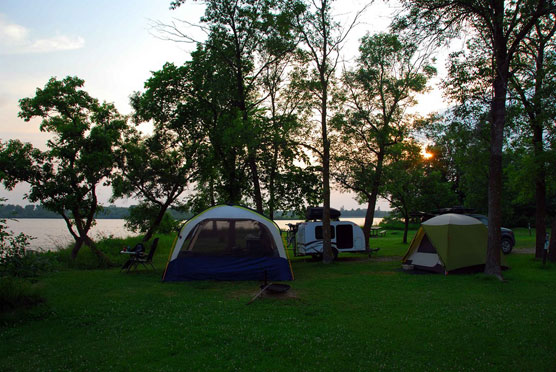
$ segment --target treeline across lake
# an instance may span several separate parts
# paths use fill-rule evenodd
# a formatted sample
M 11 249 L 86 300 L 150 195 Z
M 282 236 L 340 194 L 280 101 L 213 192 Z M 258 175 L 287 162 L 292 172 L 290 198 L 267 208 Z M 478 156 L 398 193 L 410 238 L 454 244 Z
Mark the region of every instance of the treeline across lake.
M 9 204 L 4 205 L 0 205 L 0 218 L 61 218 L 60 215 L 50 211 L 39 205 L 28 205 L 24 206 Z M 96 217 L 100 219 L 125 219 L 129 216 L 131 207 L 120 207 L 112 205 L 103 208 L 98 212 Z M 342 217 L 365 217 L 366 209 L 347 209 L 341 208 L 340 210 Z M 285 212 L 279 211 L 275 213 L 274 219 L 303 219 L 304 217 L 292 212 Z M 184 212 L 170 209 L 169 212 L 172 217 L 177 220 L 182 220 L 191 218 L 194 214 L 190 212 Z M 378 209 L 375 213 L 375 218 L 382 218 L 388 216 L 389 212 Z
M 58 214 L 50 211 L 39 205 L 28 205 L 24 206 L 7 204 L 0 206 L 0 218 L 63 218 Z M 112 205 L 100 209 L 96 214 L 96 218 L 101 219 L 125 219 L 129 216 L 131 207 L 120 207 Z M 169 212 L 174 219 L 187 219 L 191 217 L 193 213 L 186 212 L 182 212 L 171 209 Z

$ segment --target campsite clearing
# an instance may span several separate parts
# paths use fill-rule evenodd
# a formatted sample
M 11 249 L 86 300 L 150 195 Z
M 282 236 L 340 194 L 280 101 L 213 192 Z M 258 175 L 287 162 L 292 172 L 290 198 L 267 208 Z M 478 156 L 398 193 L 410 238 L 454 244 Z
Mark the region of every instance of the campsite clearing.
M 389 231 L 385 238 L 371 241 L 382 249 L 371 259 L 362 254 L 341 254 L 338 262 L 328 265 L 302 258 L 293 260 L 294 281 L 290 282 L 294 296 L 279 298 L 266 296 L 248 306 L 244 305 L 258 290 L 258 281 L 226 282 L 205 281 L 162 283 L 160 279 L 170 244 L 163 244 L 155 257 L 156 271 L 142 269 L 125 275 L 117 270 L 67 270 L 41 277 L 36 284 L 48 300 L 45 304 L 24 313 L 2 315 L 0 330 L 0 371 L 96 370 L 132 371 L 235 370 L 310 371 L 365 370 L 478 370 L 490 371 L 552 370 L 556 362 L 556 265 L 543 266 L 528 254 L 519 254 L 521 236 L 529 238 L 525 229 L 517 233 L 517 252 L 506 256 L 511 270 L 504 272 L 506 283 L 480 274 L 471 275 L 407 274 L 400 269 L 400 259 L 409 246 L 400 244 L 401 232 Z

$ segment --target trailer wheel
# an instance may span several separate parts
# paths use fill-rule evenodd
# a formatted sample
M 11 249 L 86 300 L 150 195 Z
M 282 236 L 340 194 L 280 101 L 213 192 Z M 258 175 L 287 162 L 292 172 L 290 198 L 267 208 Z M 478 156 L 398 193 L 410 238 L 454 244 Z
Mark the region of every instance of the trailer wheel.
M 322 261 L 322 254 L 320 253 L 314 253 L 316 254 L 311 254 L 312 259 L 315 261 Z
M 334 259 L 334 261 L 337 259 L 339 251 L 338 250 L 336 247 L 332 247 L 332 251 Z

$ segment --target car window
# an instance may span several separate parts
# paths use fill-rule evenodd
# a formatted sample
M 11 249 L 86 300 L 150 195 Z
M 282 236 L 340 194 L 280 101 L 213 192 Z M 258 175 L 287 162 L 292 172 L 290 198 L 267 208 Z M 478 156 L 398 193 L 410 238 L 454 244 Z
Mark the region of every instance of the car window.
M 488 226 L 488 217 L 480 215 L 471 215 L 471 217 L 473 217 L 477 219 L 483 223 L 484 224 Z

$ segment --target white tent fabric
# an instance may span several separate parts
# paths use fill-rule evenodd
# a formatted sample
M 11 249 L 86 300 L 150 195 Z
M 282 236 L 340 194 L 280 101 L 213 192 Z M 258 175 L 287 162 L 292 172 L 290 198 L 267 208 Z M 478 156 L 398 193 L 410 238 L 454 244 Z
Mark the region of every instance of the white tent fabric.
M 461 226 L 466 225 L 474 225 L 483 224 L 477 219 L 469 216 L 457 214 L 443 214 L 445 215 L 440 215 L 432 218 L 422 223 L 422 225 L 429 226 L 459 225 Z
M 224 205 L 222 206 L 217 206 L 209 209 L 196 216 L 187 222 L 185 226 L 181 230 L 170 260 L 176 259 L 185 240 L 193 228 L 203 221 L 210 219 L 247 219 L 254 220 L 265 225 L 271 233 L 279 253 L 280 257 L 287 258 L 278 226 L 272 221 L 246 208 L 235 206 L 230 206 Z

